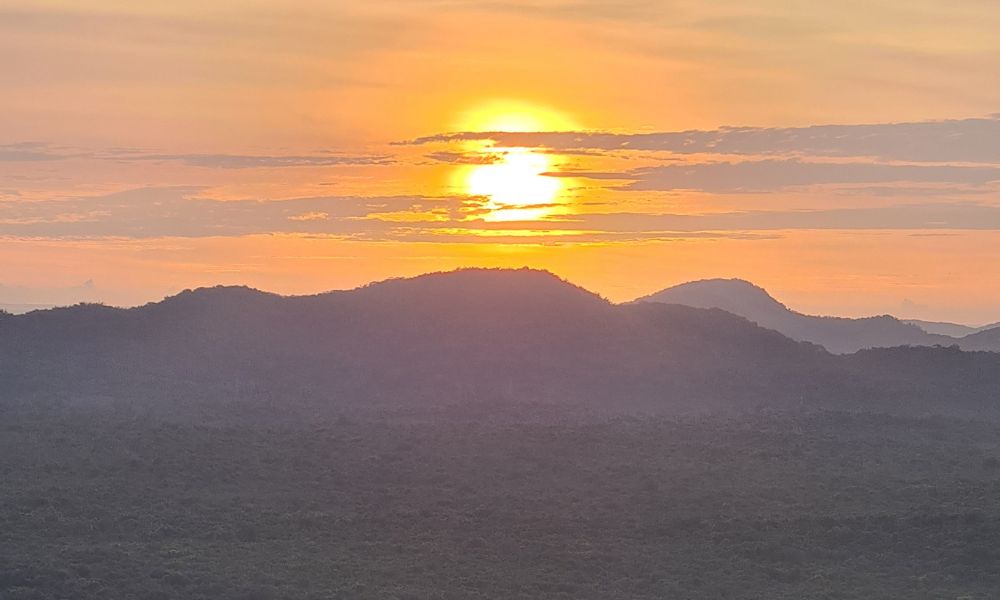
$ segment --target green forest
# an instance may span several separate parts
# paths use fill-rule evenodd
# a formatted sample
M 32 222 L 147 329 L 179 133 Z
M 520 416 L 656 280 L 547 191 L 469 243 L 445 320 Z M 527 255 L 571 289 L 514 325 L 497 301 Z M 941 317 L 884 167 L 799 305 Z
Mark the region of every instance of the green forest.
M 0 595 L 4 600 L 229 599 L 247 600 L 344 598 L 403 599 L 531 598 L 744 599 L 996 598 L 1000 574 L 1000 425 L 937 418 L 899 418 L 831 412 L 669 420 L 622 418 L 599 423 L 418 422 L 340 419 L 295 426 L 206 426 L 62 415 L 17 418 L 0 426 Z

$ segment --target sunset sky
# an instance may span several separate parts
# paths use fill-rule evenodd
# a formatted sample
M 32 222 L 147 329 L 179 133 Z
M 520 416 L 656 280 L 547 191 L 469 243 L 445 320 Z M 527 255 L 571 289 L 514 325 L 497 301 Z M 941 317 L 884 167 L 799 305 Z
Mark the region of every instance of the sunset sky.
M 0 7 L 0 304 L 59 304 L 86 300 L 133 306 L 197 285 L 238 284 L 295 294 L 353 287 L 374 280 L 467 266 L 537 267 L 549 270 L 618 302 L 692 279 L 732 276 L 752 280 L 798 311 L 851 316 L 883 313 L 979 324 L 1000 320 L 1000 6 L 995 0 L 767 1 L 596 0 L 532 1 L 388 0 L 52 1 L 12 0 Z

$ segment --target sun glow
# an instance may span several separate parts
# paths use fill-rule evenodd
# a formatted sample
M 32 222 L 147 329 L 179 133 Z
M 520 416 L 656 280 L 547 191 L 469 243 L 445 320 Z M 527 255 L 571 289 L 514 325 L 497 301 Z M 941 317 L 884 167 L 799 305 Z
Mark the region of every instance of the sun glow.
M 517 221 L 541 219 L 554 213 L 559 204 L 564 179 L 546 174 L 554 169 L 552 156 L 534 149 L 522 147 L 495 147 L 489 143 L 469 142 L 468 152 L 494 158 L 490 163 L 468 167 L 462 173 L 465 190 L 471 195 L 488 199 L 487 212 L 483 219 L 490 221 Z M 463 131 L 512 132 L 551 131 L 577 128 L 570 119 L 556 111 L 519 102 L 495 101 L 466 112 L 458 124 Z
M 554 109 L 517 100 L 494 100 L 477 106 L 462 113 L 455 124 L 458 131 L 509 132 L 558 131 L 579 130 L 578 125 L 569 117 L 563 113 Z

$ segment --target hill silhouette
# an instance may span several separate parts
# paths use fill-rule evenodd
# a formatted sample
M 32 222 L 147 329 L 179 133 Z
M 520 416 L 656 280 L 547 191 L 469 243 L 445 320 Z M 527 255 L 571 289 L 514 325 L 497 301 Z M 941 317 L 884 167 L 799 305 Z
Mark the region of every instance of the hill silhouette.
M 182 419 L 308 418 L 356 413 L 497 415 L 512 412 L 534 416 L 553 411 L 579 418 L 596 415 L 657 414 L 827 407 L 911 413 L 987 413 L 993 410 L 992 393 L 1000 383 L 1000 355 L 943 349 L 897 349 L 839 358 L 812 344 L 797 341 L 723 310 L 654 303 L 616 305 L 544 271 L 471 269 L 382 282 L 354 290 L 288 298 L 243 287 L 216 287 L 190 291 L 131 310 L 89 304 L 0 318 L 0 388 L 4 411 L 98 409 L 120 413 Z M 766 308 L 766 298 L 757 292 L 755 298 Z
M 981 330 L 981 328 L 960 324 L 948 322 L 934 321 L 929 321 L 914 319 L 903 319 L 904 323 L 911 324 L 916 326 L 928 333 L 958 338 L 966 336 Z
M 1000 347 L 1000 326 L 994 326 L 982 329 L 961 339 L 960 345 L 963 349 L 972 350 L 995 351 Z
M 816 343 L 835 353 L 849 353 L 868 348 L 911 345 L 918 346 L 952 345 L 961 343 L 958 338 L 928 332 L 917 324 L 886 315 L 861 318 L 848 318 L 806 315 L 792 310 L 769 295 L 764 289 L 744 280 L 734 279 L 712 279 L 685 283 L 641 298 L 637 301 L 679 304 L 704 308 L 718 308 L 744 317 L 764 327 L 776 330 L 793 339 Z M 982 346 L 974 349 L 1000 349 L 1000 345 L 993 347 Z

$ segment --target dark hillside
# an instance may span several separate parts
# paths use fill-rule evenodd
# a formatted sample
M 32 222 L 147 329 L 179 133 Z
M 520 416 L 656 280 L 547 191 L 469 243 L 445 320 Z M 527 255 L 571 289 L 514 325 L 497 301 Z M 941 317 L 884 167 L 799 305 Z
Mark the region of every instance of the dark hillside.
M 188 420 L 295 419 L 352 414 L 426 414 L 447 411 L 488 414 L 530 405 L 571 415 L 671 414 L 800 408 L 844 408 L 893 411 L 919 405 L 921 413 L 961 409 L 996 414 L 991 397 L 1000 381 L 1000 356 L 958 356 L 978 366 L 953 369 L 955 350 L 927 348 L 919 368 L 886 365 L 888 354 L 866 353 L 839 359 L 815 345 L 795 341 L 721 310 L 652 303 L 617 305 L 541 271 L 466 270 L 384 282 L 351 291 L 287 298 L 244 288 L 214 288 L 188 291 L 155 304 L 124 310 L 89 304 L 0 319 L 0 385 L 6 410 L 34 410 L 96 407 L 133 415 Z

